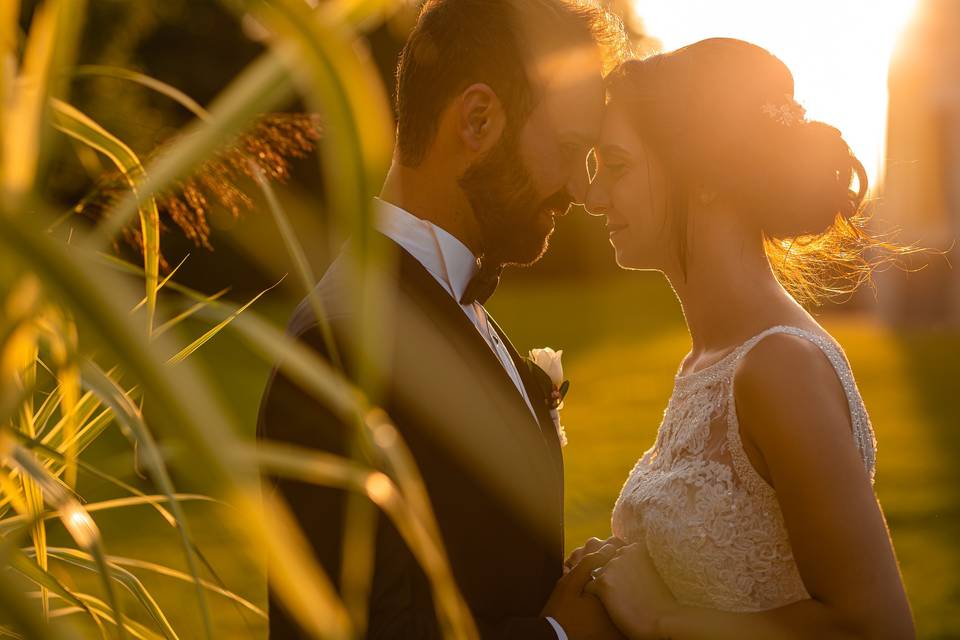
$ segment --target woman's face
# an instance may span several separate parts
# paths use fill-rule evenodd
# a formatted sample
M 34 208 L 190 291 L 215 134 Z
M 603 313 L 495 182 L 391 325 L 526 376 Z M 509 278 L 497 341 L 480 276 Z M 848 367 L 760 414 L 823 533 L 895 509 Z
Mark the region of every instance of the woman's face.
M 665 269 L 671 257 L 670 227 L 666 213 L 666 182 L 662 165 L 643 142 L 630 120 L 630 114 L 613 102 L 607 107 L 599 141 L 596 147 L 597 171 L 589 187 L 585 204 L 587 211 L 592 215 L 605 217 L 611 243 L 615 247 L 617 264 L 626 269 Z

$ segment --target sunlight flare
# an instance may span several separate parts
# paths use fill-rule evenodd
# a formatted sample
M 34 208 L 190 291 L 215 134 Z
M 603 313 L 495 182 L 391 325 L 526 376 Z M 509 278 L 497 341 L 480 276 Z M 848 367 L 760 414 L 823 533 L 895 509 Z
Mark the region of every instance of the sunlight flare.
M 880 2 L 865 0 L 809 0 L 805 3 L 761 2 L 750 0 L 730 0 L 720 3 L 709 0 L 635 0 L 635 6 L 650 36 L 660 40 L 664 49 L 669 50 L 710 37 L 735 37 L 762 46 L 783 60 L 794 74 L 796 99 L 807 109 L 808 118 L 824 121 L 839 128 L 866 168 L 871 182 L 875 184 L 881 173 L 885 142 L 888 97 L 887 74 L 890 58 L 905 26 L 916 12 L 918 0 L 887 0 Z

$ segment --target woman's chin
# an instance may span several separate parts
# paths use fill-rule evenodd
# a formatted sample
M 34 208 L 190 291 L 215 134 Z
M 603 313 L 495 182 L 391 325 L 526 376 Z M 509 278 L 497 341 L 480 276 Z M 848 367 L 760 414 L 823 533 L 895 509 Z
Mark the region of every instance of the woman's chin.
M 618 266 L 623 269 L 631 269 L 629 257 L 613 242 L 610 243 L 614 246 L 615 252 L 615 261 Z
M 635 257 L 632 252 L 628 251 L 625 247 L 618 246 L 615 242 L 611 242 L 615 249 L 615 260 L 618 266 L 625 270 L 637 270 L 650 269 L 649 265 L 644 264 Z

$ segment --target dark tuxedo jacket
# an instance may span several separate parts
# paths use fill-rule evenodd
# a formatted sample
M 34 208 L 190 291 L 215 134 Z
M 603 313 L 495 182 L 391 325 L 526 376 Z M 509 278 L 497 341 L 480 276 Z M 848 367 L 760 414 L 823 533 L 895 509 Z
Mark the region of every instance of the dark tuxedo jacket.
M 457 303 L 414 258 L 400 248 L 396 275 L 383 306 L 389 332 L 386 347 L 387 374 L 381 403 L 408 444 L 424 479 L 455 578 L 485 640 L 495 638 L 556 640 L 556 634 L 540 613 L 563 569 L 563 464 L 559 442 L 541 393 L 508 338 L 496 328 L 516 363 L 538 417 L 534 417 L 496 356 Z M 374 571 L 367 637 L 372 638 L 440 638 L 428 580 L 395 529 L 382 514 L 378 514 Z M 257 436 L 343 455 L 350 450 L 351 430 L 275 368 L 270 374 L 260 405 Z M 345 494 L 341 491 L 278 478 L 266 478 L 264 490 L 279 492 L 291 507 L 324 569 L 339 587 Z M 348 260 L 341 254 L 315 288 L 333 328 L 339 353 L 348 353 L 359 320 L 352 308 Z M 324 357 L 327 352 L 310 305 L 305 299 L 293 314 L 287 331 Z M 270 591 L 270 637 L 276 640 L 301 637 L 300 630 Z

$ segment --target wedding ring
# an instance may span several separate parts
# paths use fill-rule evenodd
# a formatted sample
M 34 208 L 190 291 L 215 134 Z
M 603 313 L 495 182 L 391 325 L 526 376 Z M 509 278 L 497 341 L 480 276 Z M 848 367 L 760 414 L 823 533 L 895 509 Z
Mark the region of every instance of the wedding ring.
M 596 567 L 598 568 L 594 568 L 591 572 L 591 579 L 595 580 L 599 578 L 602 572 L 603 567 Z

